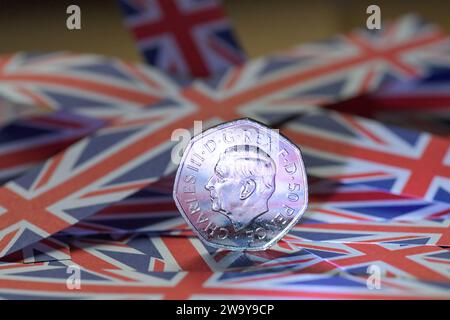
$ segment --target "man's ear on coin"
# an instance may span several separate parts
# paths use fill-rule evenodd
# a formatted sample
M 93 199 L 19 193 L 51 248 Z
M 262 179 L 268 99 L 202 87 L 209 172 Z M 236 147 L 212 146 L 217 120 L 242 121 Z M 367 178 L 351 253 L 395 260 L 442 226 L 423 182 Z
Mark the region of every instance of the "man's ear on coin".
M 256 182 L 252 179 L 246 179 L 243 184 L 241 188 L 240 198 L 241 200 L 245 200 L 246 199 L 252 195 L 256 188 Z

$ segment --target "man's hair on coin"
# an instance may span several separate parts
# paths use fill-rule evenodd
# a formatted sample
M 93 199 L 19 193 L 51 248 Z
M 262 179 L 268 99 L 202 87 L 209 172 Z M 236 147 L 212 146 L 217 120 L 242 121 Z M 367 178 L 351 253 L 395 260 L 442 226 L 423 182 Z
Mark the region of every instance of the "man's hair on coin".
M 261 181 L 266 188 L 273 189 L 275 185 L 276 166 L 274 160 L 265 152 L 256 146 L 248 145 L 236 145 L 226 149 L 220 157 L 219 163 L 221 164 L 220 169 L 223 175 L 237 177 L 244 179 L 250 178 Z M 224 167 L 223 164 L 227 164 Z

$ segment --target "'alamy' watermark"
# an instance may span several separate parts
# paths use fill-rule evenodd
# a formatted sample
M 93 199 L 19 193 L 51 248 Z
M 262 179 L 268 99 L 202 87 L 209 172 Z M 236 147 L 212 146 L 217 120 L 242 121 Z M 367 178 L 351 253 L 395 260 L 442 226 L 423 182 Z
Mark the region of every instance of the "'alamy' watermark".
M 286 151 L 280 148 L 280 142 L 277 138 L 280 134 L 279 129 L 270 129 L 271 133 L 264 132 L 253 128 L 243 129 L 238 130 L 234 129 L 224 129 L 220 141 L 207 140 L 201 146 L 203 149 L 197 154 L 207 154 L 207 150 L 210 154 L 216 147 L 217 143 L 229 144 L 238 143 L 238 141 L 245 144 L 255 144 L 259 146 L 262 146 L 270 152 L 279 155 L 281 159 Z M 193 137 L 201 135 L 203 132 L 203 121 L 194 121 L 193 126 L 193 131 L 183 128 L 178 128 L 172 131 L 171 138 L 171 142 L 177 142 L 173 147 L 171 151 L 171 160 L 173 164 L 178 165 L 180 164 L 184 151 Z M 278 166 L 278 158 L 274 160 Z M 287 164 L 281 164 L 284 166 Z
M 367 18 L 366 23 L 366 25 L 367 29 L 372 30 L 380 30 L 381 28 L 381 8 L 377 5 L 371 5 L 367 7 L 366 13 L 371 15 Z
M 81 28 L 81 10 L 79 6 L 77 5 L 69 5 L 66 10 L 66 13 L 70 15 L 66 18 L 66 25 L 67 29 L 72 30 L 80 30 Z
M 70 274 L 66 281 L 66 285 L 67 289 L 72 290 L 80 290 L 81 288 L 81 270 L 79 266 L 77 265 L 71 265 L 67 267 L 66 272 L 66 273 Z
M 381 285 L 382 269 L 377 265 L 371 265 L 367 268 L 367 272 L 370 276 L 367 278 L 366 283 L 367 287 L 369 290 L 373 290 L 377 289 L 377 290 L 381 289 Z

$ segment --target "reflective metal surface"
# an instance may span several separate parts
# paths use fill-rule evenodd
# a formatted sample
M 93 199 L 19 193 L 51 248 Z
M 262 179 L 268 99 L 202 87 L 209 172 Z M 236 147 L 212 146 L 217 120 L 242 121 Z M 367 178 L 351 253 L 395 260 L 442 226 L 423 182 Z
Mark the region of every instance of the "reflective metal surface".
M 209 245 L 232 250 L 264 250 L 277 242 L 296 223 L 306 209 L 308 196 L 306 174 L 299 149 L 291 142 L 276 131 L 249 119 L 240 119 L 214 127 L 193 138 L 184 152 L 176 177 L 174 187 L 174 198 L 178 208 L 186 220 L 199 237 Z

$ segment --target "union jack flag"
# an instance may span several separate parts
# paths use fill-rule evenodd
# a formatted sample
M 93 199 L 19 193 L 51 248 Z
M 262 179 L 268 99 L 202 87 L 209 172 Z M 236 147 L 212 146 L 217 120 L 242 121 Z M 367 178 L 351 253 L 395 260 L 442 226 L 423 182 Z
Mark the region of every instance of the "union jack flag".
M 2 120 L 12 119 L 11 116 L 21 113 L 32 114 L 39 112 L 62 111 L 58 113 L 21 120 L 2 129 L 1 167 L 0 180 L 6 181 L 30 167 L 49 158 L 74 142 L 117 118 L 131 119 L 133 110 L 145 108 L 149 103 L 158 108 L 170 100 L 170 95 L 176 95 L 179 85 L 153 68 L 95 55 L 77 54 L 65 52 L 43 54 L 18 53 L 0 57 L 0 91 Z M 106 122 L 88 118 L 85 116 L 108 120 Z M 65 126 L 69 130 L 62 130 Z
M 283 132 L 300 146 L 304 152 L 306 164 L 310 175 L 337 181 L 368 186 L 389 191 L 393 193 L 447 203 L 450 203 L 450 141 L 427 133 L 421 133 L 382 124 L 378 122 L 343 114 L 332 113 L 328 114 L 314 114 L 302 117 L 291 122 Z
M 446 283 L 450 283 L 450 275 L 448 267 L 450 259 L 450 248 L 436 246 L 416 245 L 375 244 L 359 243 L 329 243 L 323 242 L 305 243 L 297 242 L 296 245 L 301 245 L 304 249 L 325 259 L 340 268 L 352 274 L 367 275 L 367 270 L 370 265 L 375 265 L 379 267 L 381 272 L 387 277 L 407 278 Z
M 301 239 L 314 241 L 335 242 L 385 243 L 390 244 L 422 244 L 440 246 L 448 246 L 450 242 L 449 236 L 450 222 L 448 219 L 443 221 L 427 221 L 427 220 L 411 222 L 368 222 L 350 223 L 346 222 L 324 223 L 312 223 L 312 222 L 294 227 L 291 234 Z
M 430 201 L 398 195 L 374 188 L 358 185 L 349 185 L 336 183 L 334 182 L 325 184 L 319 179 L 320 183 L 312 185 L 309 209 L 309 213 L 305 215 L 303 221 L 304 223 L 315 222 L 324 222 L 328 223 L 337 222 L 376 222 L 380 221 L 399 222 L 411 222 L 423 220 L 444 220 L 450 217 L 450 206 L 446 203 Z
M 136 40 L 139 48 L 148 63 L 173 75 L 185 78 L 194 77 L 207 77 L 223 71 L 231 66 L 240 64 L 244 62 L 245 56 L 238 42 L 219 0 L 119 0 L 119 4 L 123 12 L 126 26 L 130 29 Z
M 52 53 L 18 53 L 4 56 L 0 56 L 0 98 L 18 104 L 26 104 L 50 110 L 63 110 L 100 118 L 111 118 L 126 114 L 137 108 L 168 98 L 178 90 L 178 84 L 153 68 L 97 55 L 79 54 L 67 52 L 56 52 Z
M 407 16 L 391 24 L 381 32 L 376 34 L 359 31 L 317 43 L 302 45 L 280 53 L 253 60 L 215 76 L 207 81 L 196 81 L 179 91 L 181 96 L 197 107 L 198 120 L 203 119 L 202 115 L 209 111 L 224 120 L 245 116 L 270 124 L 278 123 L 304 112 L 344 100 L 375 89 L 394 80 L 407 79 L 416 76 L 427 74 L 437 67 L 448 68 L 450 61 L 446 59 L 436 59 L 436 54 L 447 55 L 450 42 L 436 27 L 425 24 L 415 16 Z
M 5 256 L 53 234 L 100 210 L 109 204 L 125 198 L 160 177 L 166 167 L 174 166 L 170 159 L 172 141 L 164 142 L 156 149 L 150 148 L 149 143 L 154 143 L 155 135 L 162 134 L 160 129 L 171 121 L 169 115 L 164 121 L 157 117 L 145 118 L 143 113 L 138 124 L 132 121 L 125 120 L 105 128 L 89 138 L 85 138 L 24 175 L 0 187 L 0 256 Z
M 92 133 L 104 125 L 104 121 L 63 111 L 45 113 L 17 119 L 0 127 L 0 183 L 4 183 L 21 174 L 33 166 L 41 163 L 58 152 L 64 149 L 74 142 Z
M 422 199 L 409 198 L 362 186 L 347 186 L 317 191 L 311 190 L 311 205 L 299 224 L 294 227 L 286 238 L 286 242 L 290 239 L 316 242 L 349 243 L 375 243 L 382 244 L 446 246 L 450 244 L 449 232 L 450 214 L 450 206 L 444 203 L 427 201 Z
M 109 120 L 102 129 L 78 142 L 0 188 L 0 296 L 4 298 L 80 297 L 89 298 L 250 298 L 448 298 L 448 247 L 448 219 L 449 141 L 429 134 L 409 131 L 338 113 L 318 112 L 319 107 L 375 89 L 392 80 L 427 74 L 437 67 L 449 67 L 448 54 L 449 40 L 433 27 L 412 16 L 407 16 L 377 33 L 357 32 L 327 41 L 302 46 L 230 69 L 205 81 L 197 80 L 185 88 L 147 67 L 126 68 L 123 61 L 56 53 L 69 64 L 54 61 L 47 66 L 43 55 L 31 62 L 33 72 L 23 72 L 29 58 L 22 54 L 2 60 L 13 73 L 3 72 L 0 93 L 10 101 L 38 102 L 20 88 L 24 85 L 40 97 L 48 99 L 51 109 L 67 109 L 71 100 L 55 100 L 55 92 L 97 96 L 114 103 L 105 108 L 90 104 L 73 104 L 75 112 Z M 170 157 L 173 144 L 169 136 L 174 129 L 192 127 L 194 120 L 203 120 L 206 126 L 247 115 L 268 124 L 287 123 L 284 131 L 303 151 L 312 187 L 312 204 L 303 221 L 275 246 L 266 252 L 239 253 L 211 248 L 196 239 L 176 213 L 170 198 L 171 173 L 176 169 Z M 381 291 L 367 288 L 367 266 L 379 263 L 386 269 Z M 81 290 L 66 290 L 67 266 L 80 266 L 83 281 Z M 10 65 L 18 61 L 22 71 L 17 72 Z M 304 110 L 309 111 L 304 116 L 287 121 Z M 89 65 L 81 68 L 84 57 Z M 40 69 L 38 61 L 46 66 Z
M 376 119 L 380 121 L 430 132 L 446 136 L 450 134 L 449 126 L 450 120 L 450 70 L 439 68 L 436 70 L 432 70 L 430 75 L 426 77 L 407 81 L 394 82 L 372 94 L 365 95 L 341 102 L 329 107 L 336 110 L 346 112 Z
M 43 113 L 47 111 L 45 108 L 39 106 L 23 104 L 12 103 L 8 101 L 4 100 L 0 98 L 0 125 L 10 122 L 18 118 Z
M 164 183 L 164 180 L 174 181 L 173 176 L 169 176 L 161 179 L 153 183 L 148 187 L 117 203 L 111 205 L 89 217 L 64 230 L 54 236 L 82 236 L 104 234 L 126 235 L 129 234 L 151 234 L 153 231 L 159 234 L 163 233 L 178 234 L 183 231 L 187 230 L 185 222 L 180 215 L 173 201 L 172 190 L 161 190 L 159 186 Z
M 286 255 L 276 250 L 266 253 L 266 257 L 254 258 L 252 264 L 256 269 L 249 268 L 244 271 L 235 268 L 225 261 L 218 265 L 207 251 L 194 244 L 202 245 L 198 240 L 193 242 L 185 238 L 149 238 L 145 237 L 114 241 L 95 239 L 76 240 L 71 242 L 71 261 L 66 260 L 29 264 L 7 263 L 0 264 L 0 296 L 4 298 L 47 298 L 51 297 L 80 298 L 140 298 L 175 299 L 198 298 L 284 298 L 369 299 L 442 298 L 448 297 L 448 288 L 433 277 L 418 280 L 411 276 L 393 277 L 389 275 L 381 277 L 381 290 L 370 290 L 367 286 L 367 276 L 354 270 L 343 271 L 336 267 L 334 263 L 319 259 L 316 251 L 312 254 L 303 249 L 299 249 L 286 261 Z M 81 268 L 82 284 L 80 290 L 66 290 L 67 267 L 74 265 Z M 239 257 L 234 257 L 231 261 L 249 261 L 243 252 Z M 429 254 L 433 250 L 438 254 L 445 250 L 428 247 Z M 371 261 L 373 257 L 369 256 L 361 261 Z M 434 257 L 430 254 L 431 258 L 442 260 L 442 257 Z M 273 259 L 268 265 L 264 265 L 268 259 Z M 287 262 L 288 268 L 281 267 Z

